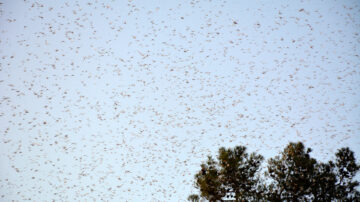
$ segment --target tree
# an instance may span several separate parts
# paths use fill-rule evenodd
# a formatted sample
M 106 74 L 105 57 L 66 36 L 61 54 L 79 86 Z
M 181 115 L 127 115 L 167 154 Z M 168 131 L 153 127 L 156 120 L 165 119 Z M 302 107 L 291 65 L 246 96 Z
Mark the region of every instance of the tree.
M 188 197 L 188 201 L 195 202 L 199 202 L 200 199 L 198 195 L 194 194 L 193 194 Z
M 200 195 L 189 195 L 188 200 L 193 202 L 197 202 L 203 199 L 213 202 L 218 201 L 224 201 L 228 196 L 234 201 L 289 201 L 293 202 L 300 201 L 312 201 L 316 202 L 329 201 L 360 201 L 360 194 L 357 188 L 360 183 L 354 179 L 360 167 L 356 162 L 354 154 L 349 148 L 342 148 L 337 151 L 335 161 L 330 161 L 325 163 L 319 162 L 310 156 L 312 150 L 305 147 L 303 143 L 300 142 L 296 143 L 289 143 L 281 153 L 268 161 L 267 170 L 265 177 L 260 177 L 260 167 L 263 160 L 262 156 L 254 153 L 248 154 L 245 147 L 241 146 L 227 149 L 220 147 L 216 162 L 210 155 L 206 163 L 201 164 L 201 169 L 195 176 L 195 185 L 200 191 Z
M 210 201 L 216 201 L 221 200 L 221 198 L 226 195 L 225 194 L 224 190 L 221 184 L 220 177 L 220 171 L 219 173 L 217 162 L 215 162 L 211 156 L 208 156 L 208 158 L 207 162 L 202 164 L 201 166 L 201 170 L 195 175 L 196 182 L 195 186 L 200 189 L 201 195 L 201 196 Z
M 315 177 L 314 175 L 311 191 L 313 201 L 319 202 L 326 201 L 331 201 L 335 199 L 336 198 L 335 193 L 336 195 L 336 176 L 334 170 L 334 165 L 331 161 L 328 163 L 321 163 L 317 164 L 315 172 Z
M 250 154 L 250 155 L 246 152 L 246 148 L 242 146 L 238 146 L 233 149 L 220 148 L 219 153 L 219 164 L 221 168 L 220 173 L 222 178 L 222 184 L 227 190 L 232 192 L 236 201 L 254 201 L 261 197 L 261 193 L 259 188 L 260 184 L 259 176 L 257 174 L 259 170 L 263 157 L 254 153 Z
M 316 171 L 317 161 L 310 157 L 311 148 L 305 150 L 304 145 L 300 142 L 298 143 L 290 143 L 284 150 L 281 155 L 270 159 L 268 163 L 268 175 L 272 178 L 273 182 L 269 187 L 269 191 L 268 194 L 269 200 L 294 201 L 308 201 L 311 193 L 312 189 L 311 189 L 315 182 L 314 178 L 316 175 Z
M 269 201 L 331 201 L 335 200 L 340 201 L 360 201 L 359 192 L 355 189 L 359 184 L 359 182 L 353 180 L 360 167 L 355 160 L 354 153 L 348 148 L 339 149 L 336 155 L 336 162 L 329 161 L 328 163 L 319 163 L 314 159 L 310 157 L 311 148 L 306 150 L 304 146 L 301 142 L 296 143 L 290 143 L 279 156 L 270 159 L 268 166 L 268 174 L 274 182 L 269 185 L 267 196 Z
M 252 201 L 260 199 L 262 193 L 261 193 L 259 176 L 257 174 L 260 168 L 261 162 L 263 161 L 263 157 L 254 153 L 248 154 L 245 147 L 239 146 L 232 149 L 219 148 L 218 162 L 214 160 L 210 155 L 206 163 L 201 164 L 201 169 L 195 176 L 195 186 L 200 189 L 200 196 L 210 201 L 221 201 L 225 197 L 234 197 L 236 201 Z M 188 199 L 192 201 L 192 198 Z
M 355 161 L 354 152 L 352 151 L 348 148 L 341 148 L 336 154 L 335 168 L 336 176 L 336 198 L 342 201 L 356 201 L 354 200 L 360 201 L 360 194 L 358 190 L 356 190 L 356 188 L 359 184 L 359 182 L 355 180 L 356 181 L 353 180 L 357 172 L 359 171 L 360 167 Z

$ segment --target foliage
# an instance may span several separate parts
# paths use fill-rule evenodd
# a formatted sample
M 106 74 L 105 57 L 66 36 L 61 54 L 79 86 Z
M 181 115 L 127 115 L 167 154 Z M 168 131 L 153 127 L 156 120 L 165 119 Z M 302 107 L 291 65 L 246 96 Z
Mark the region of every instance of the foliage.
M 359 184 L 359 182 L 358 181 L 354 181 L 353 179 L 358 171 L 359 171 L 360 167 L 356 162 L 354 155 L 354 152 L 352 151 L 348 148 L 342 148 L 336 153 L 335 170 L 337 178 L 336 181 L 336 198 L 341 200 L 342 201 L 351 201 L 360 200 L 359 191 L 356 190 L 356 188 Z
M 193 194 L 188 197 L 188 201 L 195 202 L 199 202 L 200 199 L 198 195 L 194 194 Z
M 239 146 L 232 149 L 219 148 L 219 152 L 218 161 L 213 160 L 213 159 L 210 155 L 206 163 L 201 164 L 201 169 L 195 176 L 196 184 L 195 182 L 196 187 L 200 189 L 200 196 L 210 201 L 219 201 L 226 197 L 234 197 L 236 200 L 241 201 L 256 200 L 261 193 L 259 191 L 259 177 L 256 175 L 259 170 L 263 157 L 254 153 L 248 154 L 245 147 Z
M 214 201 L 221 200 L 221 199 L 225 194 L 224 188 L 221 183 L 220 178 L 220 172 L 218 168 L 217 162 L 215 162 L 209 155 L 206 163 L 201 165 L 201 170 L 195 175 L 196 183 L 196 187 L 199 188 L 201 193 L 201 197 L 203 197 L 209 200 L 210 201 Z
M 316 167 L 317 161 L 310 157 L 311 148 L 306 150 L 302 143 L 290 143 L 284 150 L 281 156 L 276 156 L 275 158 L 271 158 L 268 163 L 268 175 L 275 181 L 271 186 L 272 188 L 269 193 L 270 198 L 274 200 L 276 199 L 280 199 L 284 201 L 306 201 L 310 193 L 311 195 L 312 187 L 315 182 L 314 178 L 316 175 Z
M 237 201 L 250 200 L 252 201 L 257 199 L 260 193 L 258 193 L 259 177 L 256 175 L 260 167 L 263 157 L 254 153 L 250 154 L 246 153 L 246 147 L 239 146 L 231 149 L 220 148 L 219 153 L 219 164 L 221 168 L 220 173 L 222 181 L 221 182 L 223 186 L 233 193 L 235 198 Z
M 359 182 L 354 179 L 360 167 L 357 163 L 353 152 L 348 148 L 340 148 L 336 154 L 335 162 L 330 161 L 326 163 L 319 162 L 310 156 L 311 151 L 310 147 L 306 149 L 302 142 L 296 143 L 289 143 L 281 153 L 268 161 L 267 171 L 263 177 L 260 170 L 263 157 L 255 153 L 248 154 L 245 147 L 241 146 L 227 149 L 220 147 L 216 162 L 210 155 L 206 162 L 201 165 L 201 169 L 195 176 L 195 187 L 199 189 L 200 195 L 190 195 L 187 200 L 195 202 L 204 199 L 212 202 L 219 201 L 225 201 L 230 198 L 234 201 L 360 201 L 360 195 L 357 189 Z

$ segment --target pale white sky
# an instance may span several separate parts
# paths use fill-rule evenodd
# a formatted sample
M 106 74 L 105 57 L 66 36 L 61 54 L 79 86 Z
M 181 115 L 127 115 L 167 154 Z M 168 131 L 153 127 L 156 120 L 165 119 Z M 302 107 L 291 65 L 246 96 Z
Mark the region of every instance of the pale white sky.
M 360 29 L 359 1 L 235 1 L 9 1 L 0 1 L 0 136 L 0 201 L 52 201 L 184 201 L 193 191 L 193 177 L 208 154 L 215 155 L 220 146 L 229 147 L 243 145 L 269 158 L 281 151 L 289 141 L 302 141 L 314 150 L 312 155 L 322 161 L 331 159 L 338 148 L 348 146 L 360 156 L 360 105 L 359 33 Z

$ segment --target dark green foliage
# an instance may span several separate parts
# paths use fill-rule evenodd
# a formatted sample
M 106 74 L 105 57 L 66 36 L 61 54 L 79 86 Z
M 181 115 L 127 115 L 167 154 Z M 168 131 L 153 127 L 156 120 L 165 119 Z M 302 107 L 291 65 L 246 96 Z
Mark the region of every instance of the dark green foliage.
M 201 169 L 195 176 L 195 186 L 200 189 L 201 197 L 202 197 L 210 201 L 221 201 L 224 197 L 228 196 L 233 193 L 233 197 L 238 201 L 255 201 L 259 194 L 258 192 L 259 180 L 258 176 L 256 175 L 258 171 L 263 158 L 261 155 L 251 154 L 246 153 L 246 148 L 239 146 L 232 149 L 219 148 L 218 162 L 214 161 L 209 155 L 207 163 L 201 165 Z
M 268 169 L 268 174 L 274 182 L 268 187 L 268 192 L 267 194 L 268 200 L 274 201 L 278 200 L 285 201 L 331 201 L 335 200 L 340 201 L 354 201 L 359 200 L 359 193 L 355 188 L 360 184 L 356 181 L 352 181 L 359 169 L 359 165 L 356 164 L 354 153 L 347 148 L 340 149 L 336 154 L 336 162 L 329 161 L 328 163 L 319 163 L 314 159 L 310 157 L 311 148 L 306 150 L 303 144 L 299 142 L 300 143 L 290 143 L 284 150 L 281 155 L 269 160 Z
M 336 154 L 335 168 L 337 176 L 336 187 L 336 198 L 341 200 L 344 201 L 353 201 L 358 200 L 360 199 L 359 194 L 360 196 L 359 191 L 358 192 L 355 188 L 359 185 L 359 182 L 353 180 L 360 167 L 359 166 L 356 162 L 355 160 L 354 153 L 348 148 L 341 148 Z
M 335 185 L 336 181 L 336 175 L 334 171 L 334 165 L 331 161 L 327 164 L 323 163 L 319 163 L 316 167 L 316 171 L 314 174 L 311 192 L 313 201 L 331 201 L 335 199 L 336 187 Z
M 263 156 L 254 154 L 248 155 L 245 147 L 238 146 L 233 149 L 220 148 L 219 153 L 219 164 L 221 167 L 220 173 L 222 177 L 222 185 L 232 191 L 235 195 L 234 198 L 238 201 L 248 200 L 252 201 L 256 200 L 258 194 L 259 177 L 258 179 L 257 173 L 263 160 Z
M 232 149 L 219 148 L 218 162 L 209 156 L 207 162 L 201 165 L 201 169 L 195 176 L 195 185 L 200 191 L 200 196 L 191 194 L 188 198 L 189 201 L 200 201 L 201 198 L 210 201 L 223 201 L 230 196 L 235 201 L 289 201 L 293 202 L 300 201 L 360 201 L 360 194 L 357 188 L 359 184 L 354 178 L 360 167 L 356 162 L 353 152 L 348 148 L 339 149 L 337 153 L 335 162 L 330 161 L 326 163 L 319 162 L 310 156 L 311 148 L 306 149 L 302 142 L 296 143 L 289 143 L 280 155 L 270 159 L 268 163 L 266 175 L 260 179 L 260 167 L 263 160 L 263 157 L 254 153 L 248 154 L 245 147 L 239 146 Z
M 307 201 L 312 190 L 312 186 L 315 184 L 316 168 L 317 164 L 316 160 L 310 157 L 311 148 L 306 150 L 302 143 L 290 143 L 284 150 L 281 156 L 277 156 L 269 160 L 268 167 L 268 174 L 274 181 L 272 188 L 269 192 L 270 197 L 274 199 L 280 199 L 284 201 Z
M 196 183 L 196 187 L 199 188 L 201 193 L 201 197 L 203 197 L 209 200 L 210 201 L 215 201 L 220 200 L 224 195 L 225 197 L 225 192 L 221 182 L 219 169 L 218 168 L 217 162 L 216 162 L 209 156 L 207 161 L 206 163 L 201 165 L 201 170 L 195 175 Z
M 188 201 L 193 202 L 199 202 L 200 199 L 198 195 L 194 194 L 193 194 L 188 197 Z

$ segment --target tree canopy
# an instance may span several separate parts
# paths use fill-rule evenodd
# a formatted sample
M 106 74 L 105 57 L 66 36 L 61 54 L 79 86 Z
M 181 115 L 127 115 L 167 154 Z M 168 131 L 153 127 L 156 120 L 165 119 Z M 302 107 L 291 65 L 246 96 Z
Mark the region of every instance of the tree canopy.
M 206 200 L 211 202 L 222 201 L 290 201 L 294 202 L 299 201 L 360 201 L 360 194 L 357 189 L 359 182 L 354 179 L 360 168 L 355 159 L 354 152 L 347 148 L 342 148 L 337 151 L 335 155 L 335 161 L 323 162 L 319 162 L 310 156 L 311 148 L 306 148 L 303 143 L 289 143 L 279 155 L 269 159 L 266 172 L 262 172 L 261 167 L 264 160 L 263 156 L 255 153 L 248 154 L 245 146 L 238 146 L 234 148 L 220 148 L 218 153 L 217 160 L 209 155 L 207 161 L 201 164 L 201 168 L 195 175 L 195 186 L 198 190 L 200 194 L 193 194 L 188 197 L 188 200 L 194 202 L 202 200 Z

